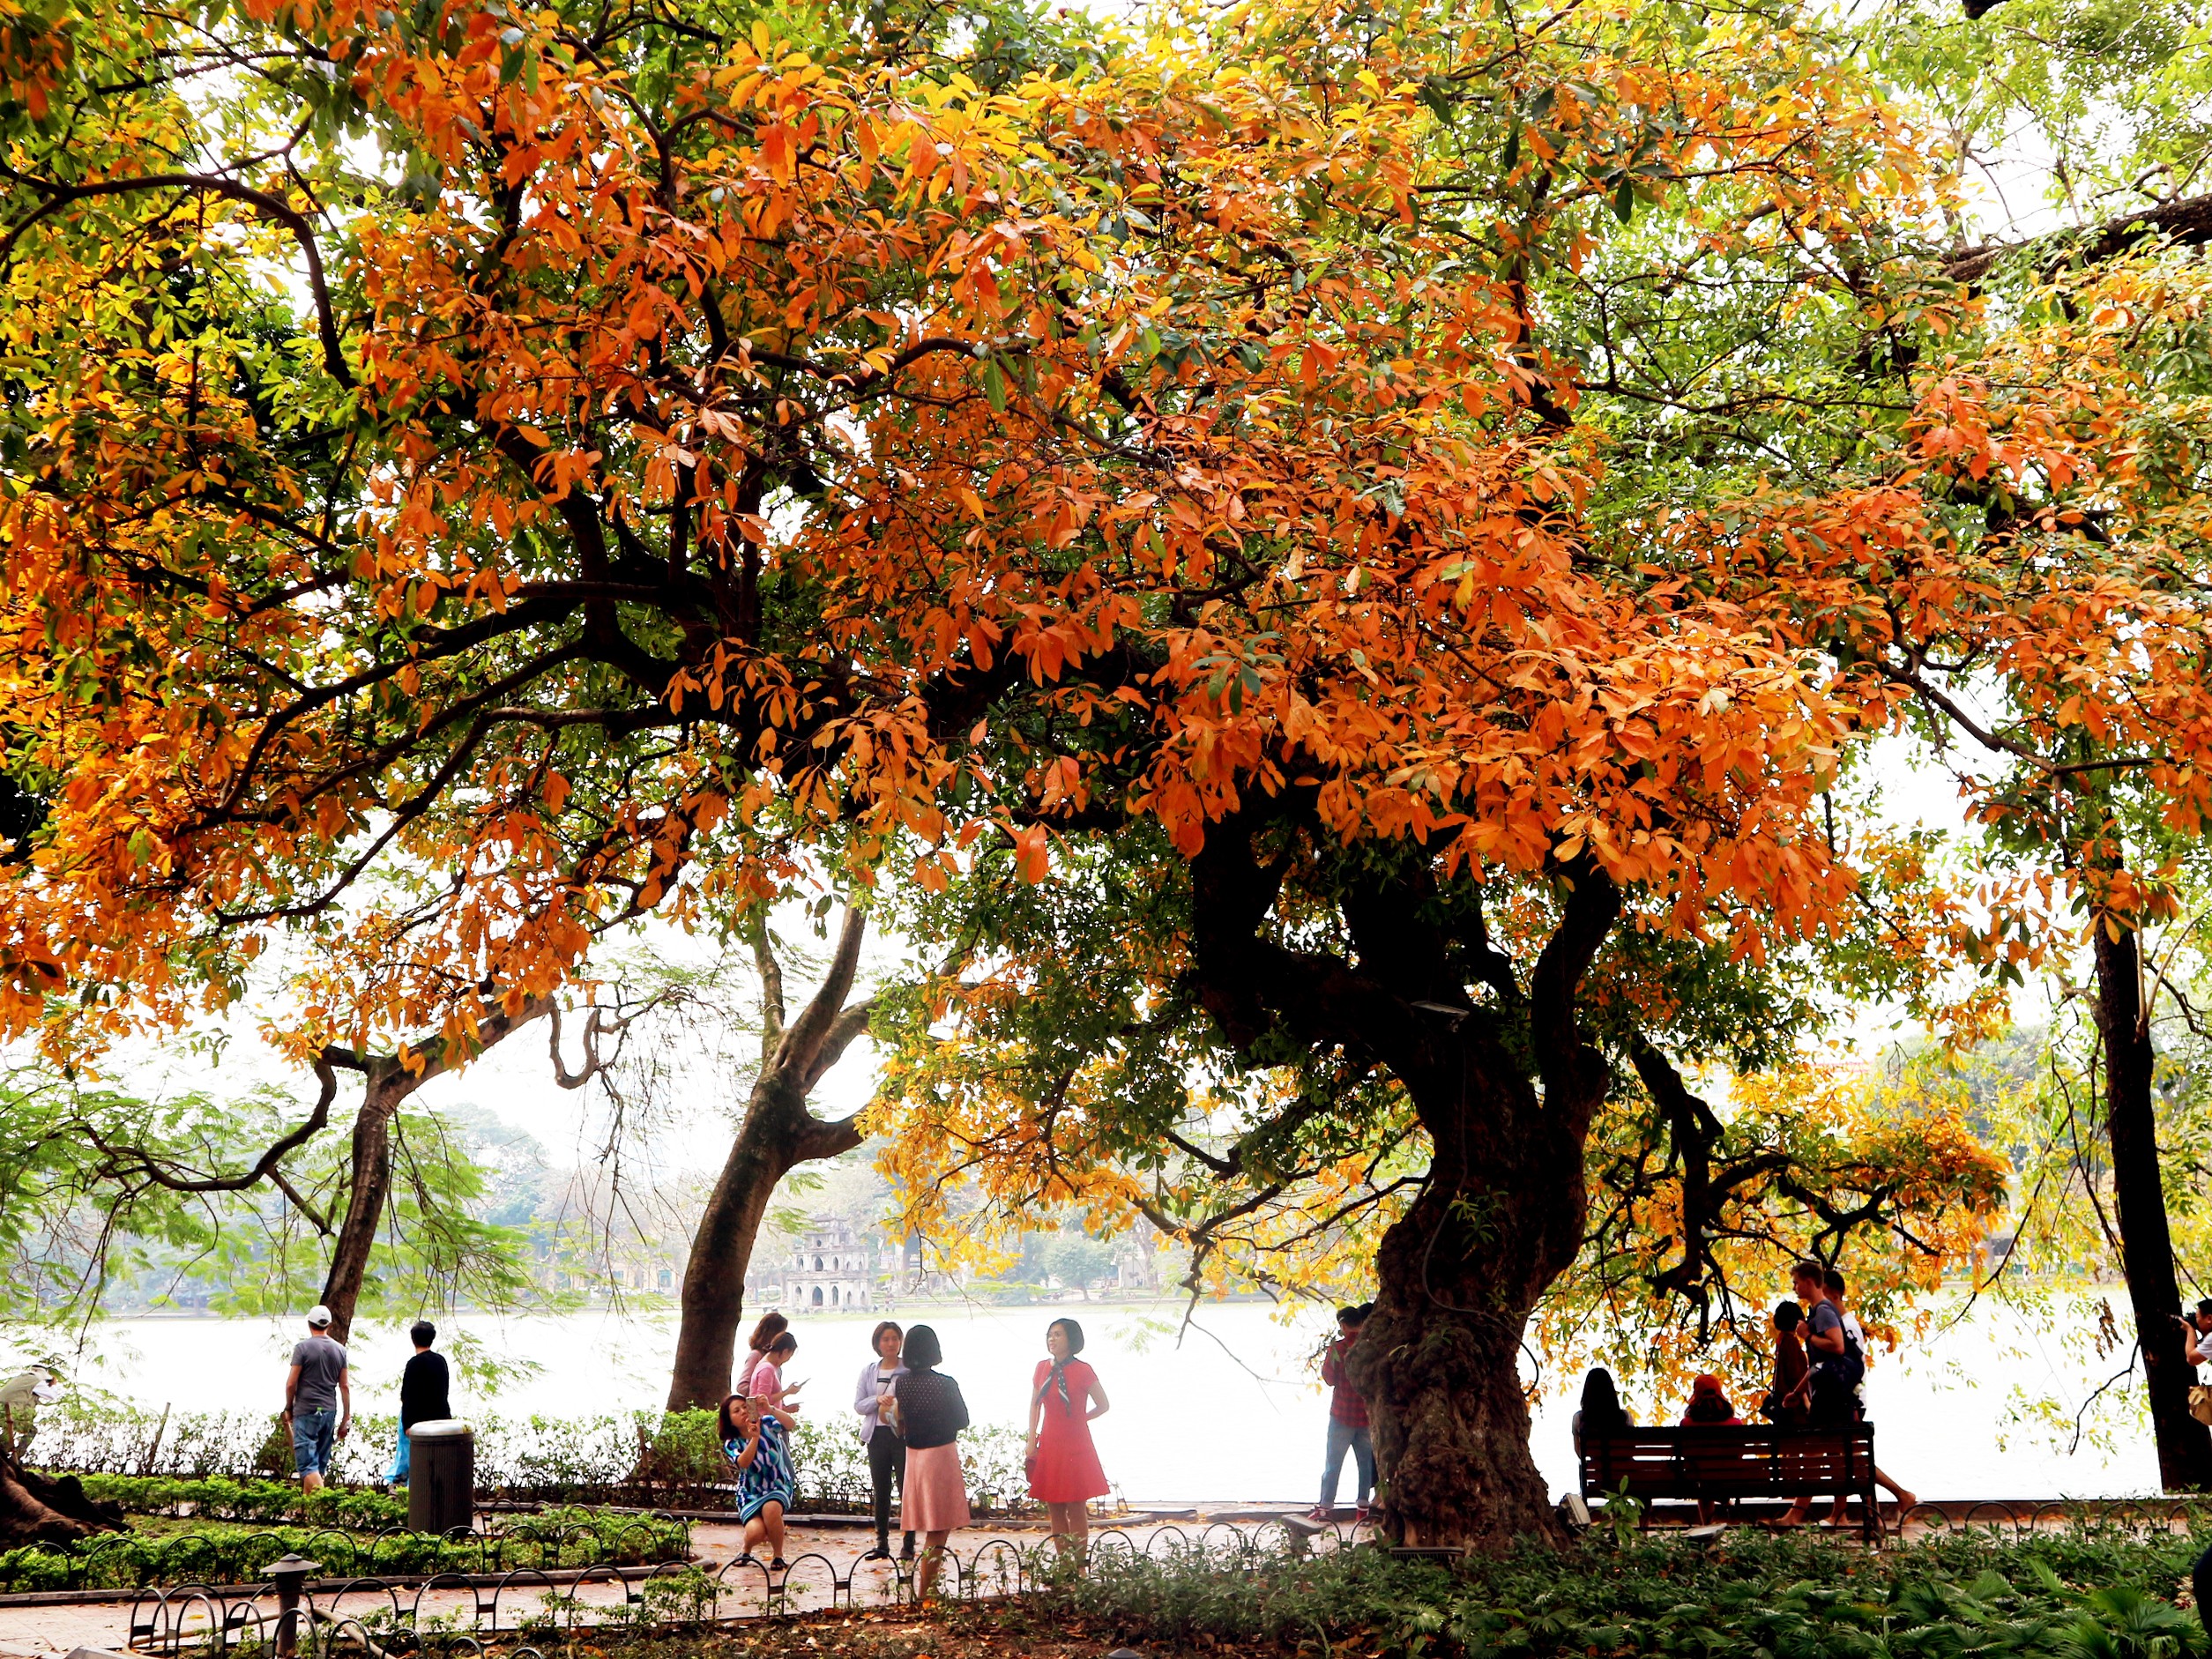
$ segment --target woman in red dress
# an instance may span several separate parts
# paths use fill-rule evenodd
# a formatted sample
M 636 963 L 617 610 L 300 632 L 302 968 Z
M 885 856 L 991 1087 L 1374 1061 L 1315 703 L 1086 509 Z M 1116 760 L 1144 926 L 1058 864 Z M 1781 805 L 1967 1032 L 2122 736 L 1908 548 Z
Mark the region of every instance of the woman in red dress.
M 1049 1358 L 1039 1364 L 1033 1375 L 1027 1456 L 1032 1497 L 1047 1506 L 1049 1529 L 1063 1551 L 1072 1550 L 1080 1559 L 1087 1549 L 1087 1501 L 1110 1491 L 1091 1438 L 1089 1424 L 1110 1407 L 1094 1369 L 1076 1357 L 1085 1344 L 1082 1328 L 1074 1319 L 1061 1318 L 1050 1322 L 1046 1338 Z

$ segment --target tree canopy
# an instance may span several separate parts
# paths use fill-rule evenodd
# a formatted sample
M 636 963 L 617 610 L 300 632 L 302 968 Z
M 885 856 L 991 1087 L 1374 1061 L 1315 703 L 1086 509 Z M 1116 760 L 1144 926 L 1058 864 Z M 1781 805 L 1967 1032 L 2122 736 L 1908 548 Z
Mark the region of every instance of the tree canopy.
M 926 954 L 911 992 L 873 1008 L 892 1051 L 884 1106 L 920 1220 L 969 1178 L 1008 1211 L 1142 1212 L 1240 1269 L 1304 1283 L 1371 1257 L 1380 1311 L 1359 1359 L 1401 1539 L 1488 1543 L 1547 1526 L 1515 1364 L 1531 1316 L 1656 1291 L 1724 1325 L 1767 1252 L 1858 1240 L 1901 1288 L 1970 1253 L 2003 1200 L 2004 1169 L 1940 1103 L 1909 1117 L 1801 1074 L 1722 1115 L 1696 1076 L 1781 1068 L 1850 994 L 1981 1028 L 1994 1005 L 1960 964 L 2041 960 L 2021 931 L 2053 882 L 1954 892 L 1917 842 L 1852 809 L 1872 740 L 1903 722 L 1953 720 L 2051 780 L 2104 774 L 2075 729 L 2120 749 L 2178 835 L 2199 817 L 2201 267 L 2158 239 L 2190 235 L 2189 140 L 2145 119 L 2170 197 L 2084 224 L 2086 272 L 1964 241 L 1961 172 L 1985 115 L 1956 52 L 1884 52 L 1820 15 L 1605 1 L 1549 11 L 1251 4 L 1113 26 L 1011 10 L 827 16 L 748 9 L 213 0 L 185 11 L 23 10 L 5 22 L 0 225 L 8 425 L 0 435 L 0 718 L 19 829 L 0 867 L 0 1027 L 71 1061 L 282 979 L 272 1039 L 321 1075 L 352 1065 L 367 1081 L 339 1254 L 376 1224 L 391 1115 L 415 1083 L 551 1009 L 607 930 L 643 915 L 749 926 L 777 892 L 819 880 L 868 890 Z M 856 916 L 822 994 L 786 1035 L 846 1039 Z M 2090 857 L 2091 902 L 2126 929 L 2141 871 Z M 2021 715 L 1977 723 L 1956 685 L 2000 681 Z

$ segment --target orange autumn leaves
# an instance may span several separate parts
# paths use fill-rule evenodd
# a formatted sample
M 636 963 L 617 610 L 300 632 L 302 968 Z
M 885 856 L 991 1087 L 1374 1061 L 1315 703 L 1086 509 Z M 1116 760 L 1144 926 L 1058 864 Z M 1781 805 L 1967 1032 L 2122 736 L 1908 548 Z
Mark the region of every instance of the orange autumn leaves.
M 1551 94 L 1509 175 L 1513 190 L 1549 168 L 1560 190 L 1500 219 L 1493 257 L 1421 206 L 1439 167 L 1419 96 L 1381 55 L 1346 72 L 1333 19 L 1285 64 L 1210 65 L 1167 42 L 1127 44 L 1085 77 L 1039 72 L 998 86 L 756 26 L 650 87 L 545 16 L 454 4 L 424 22 L 352 4 L 288 9 L 386 160 L 309 219 L 343 351 L 269 353 L 212 299 L 166 331 L 138 325 L 162 296 L 112 276 L 115 249 L 160 224 L 184 261 L 255 291 L 254 261 L 303 271 L 302 197 L 274 164 L 241 160 L 217 186 L 133 189 L 205 116 L 158 74 L 94 136 L 100 177 L 63 174 L 14 214 L 39 262 L 10 333 L 42 358 L 41 445 L 5 502 L 11 749 L 56 802 L 36 859 L 7 874 L 8 1023 L 36 1023 L 59 985 L 109 984 L 170 1015 L 234 994 L 243 966 L 280 937 L 313 941 L 295 1026 L 315 1038 L 473 1020 L 480 984 L 526 998 L 576 974 L 598 929 L 639 911 L 767 891 L 793 842 L 829 842 L 864 870 L 906 837 L 929 849 L 987 832 L 1019 837 L 1039 876 L 1063 810 L 1150 814 L 1186 849 L 1248 792 L 1310 787 L 1339 836 L 1443 838 L 1461 860 L 1522 872 L 1586 850 L 1620 879 L 1665 893 L 1687 926 L 1719 894 L 1802 930 L 1849 888 L 1802 823 L 1857 721 L 1801 655 L 1688 589 L 1627 587 L 1578 561 L 1587 451 L 1547 429 L 1538 396 L 1572 404 L 1572 370 L 1536 349 L 1515 263 L 1539 243 L 1572 260 L 1611 212 L 1704 163 L 1831 234 L 1896 145 L 1879 109 L 1846 110 L 1821 69 L 1754 111 L 1733 101 L 1725 63 L 1689 71 L 1616 48 Z M 961 782 L 1033 777 L 1040 824 L 961 813 Z M 1827 173 L 1802 160 L 1814 129 L 1841 160 Z M 265 7 L 231 24 L 246 42 L 275 27 Z
M 300 238 L 246 190 L 306 208 L 276 166 L 241 161 L 228 188 L 19 199 L 11 345 L 39 357 L 38 446 L 0 502 L 10 755 L 55 802 L 34 859 L 2 874 L 10 1028 L 37 1024 L 57 989 L 104 985 L 170 1017 L 232 995 L 257 952 L 304 936 L 314 961 L 284 1018 L 298 1040 L 468 1022 L 487 981 L 520 999 L 584 973 L 598 932 L 628 916 L 763 897 L 811 847 L 857 874 L 930 874 L 980 837 L 1014 839 L 1030 879 L 1048 877 L 1074 824 L 1154 819 L 1184 852 L 1248 795 L 1300 789 L 1344 840 L 1425 838 L 1465 866 L 1525 874 L 1587 854 L 1693 931 L 1724 912 L 1743 952 L 1824 926 L 1853 889 L 1812 819 L 1848 745 L 1889 714 L 1888 692 L 1829 675 L 1821 633 L 1735 590 L 1593 561 L 1584 513 L 1605 451 L 1572 428 L 1579 370 L 1543 346 L 1529 263 L 1575 264 L 1621 219 L 1665 201 L 1709 244 L 1753 253 L 1809 235 L 1849 247 L 1878 199 L 1905 218 L 1924 205 L 1910 135 L 1849 75 L 1753 31 L 1684 66 L 1624 29 L 1566 66 L 1511 33 L 1479 85 L 1530 113 L 1478 185 L 1439 137 L 1410 50 L 1326 13 L 1277 57 L 1231 64 L 1188 34 L 1109 44 L 1091 66 L 980 82 L 955 63 L 905 63 L 802 22 L 746 28 L 655 78 L 588 49 L 561 16 L 453 4 L 421 19 L 351 4 L 284 9 L 374 137 L 384 171 L 364 182 L 342 145 L 323 138 L 332 191 L 312 219 L 345 332 L 340 362 L 257 344 L 251 318 L 203 312 L 166 332 L 142 325 L 160 295 L 115 277 L 117 251 L 163 227 L 185 263 L 254 286 L 254 264 L 298 269 Z M 153 175 L 204 117 L 160 76 L 84 149 L 105 186 Z M 1832 504 L 1862 538 L 1918 524 L 1903 492 Z M 1689 518 L 1674 528 L 1699 559 L 1735 557 L 1732 532 Z M 229 26 L 250 45 L 277 28 L 265 5 Z M 277 130 L 311 115 L 264 87 Z

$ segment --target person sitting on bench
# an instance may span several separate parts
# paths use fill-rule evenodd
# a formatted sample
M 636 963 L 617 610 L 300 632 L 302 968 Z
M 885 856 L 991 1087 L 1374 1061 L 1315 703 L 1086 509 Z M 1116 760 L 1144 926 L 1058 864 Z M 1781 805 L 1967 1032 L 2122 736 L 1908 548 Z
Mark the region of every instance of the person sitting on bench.
M 1608 1368 L 1595 1367 L 1587 1373 L 1582 1393 L 1582 1406 L 1570 1421 L 1570 1432 L 1578 1458 L 1582 1454 L 1585 1433 L 1594 1438 L 1621 1432 L 1634 1426 L 1633 1420 L 1621 1406 L 1615 1382 Z
M 1680 1423 L 1683 1427 L 1706 1426 L 1743 1426 L 1743 1421 L 1728 1399 L 1721 1379 L 1714 1373 L 1702 1373 L 1694 1379 L 1691 1395 Z

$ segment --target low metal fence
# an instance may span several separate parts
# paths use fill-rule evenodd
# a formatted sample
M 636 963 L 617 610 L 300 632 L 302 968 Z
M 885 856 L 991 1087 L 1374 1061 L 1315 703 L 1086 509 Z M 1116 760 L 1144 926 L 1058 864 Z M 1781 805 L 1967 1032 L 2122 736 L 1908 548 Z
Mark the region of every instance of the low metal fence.
M 2137 1500 L 1973 1501 L 1950 1505 L 1917 1503 L 1900 1518 L 1902 1526 L 1918 1529 L 1924 1537 L 1978 1532 L 2015 1540 L 2038 1533 L 2065 1530 L 2089 1534 L 2139 1537 L 2161 1534 L 2187 1534 L 2212 1528 L 2212 1501 L 2186 1499 L 2150 1499 Z
M 671 1514 L 642 1514 L 547 1522 L 524 1516 L 481 1531 L 460 1528 L 442 1535 L 393 1527 L 368 1531 L 335 1528 L 188 1532 L 160 1538 L 135 1534 L 102 1534 L 73 1544 L 36 1543 L 0 1552 L 0 1590 L 120 1588 L 257 1579 L 272 1561 L 296 1552 L 319 1560 L 333 1577 L 368 1577 L 454 1571 L 483 1575 L 525 1566 L 544 1569 L 595 1565 L 644 1566 L 686 1560 L 691 1553 L 690 1522 Z
M 488 1640 L 564 1637 L 580 1629 L 698 1626 L 870 1607 L 912 1604 L 915 1560 L 837 1561 L 820 1551 L 807 1551 L 778 1570 L 752 1559 L 624 1568 L 606 1562 L 558 1573 L 526 1566 L 487 1574 L 444 1573 L 404 1586 L 371 1575 L 325 1581 L 301 1592 L 297 1605 L 298 1650 L 309 1659 L 419 1653 L 466 1659 Z M 163 1656 L 262 1648 L 272 1643 L 284 1607 L 275 1581 L 248 1585 L 188 1584 L 144 1592 L 130 1609 L 129 1643 L 134 1651 Z M 1089 1559 L 1098 1569 L 1199 1560 L 1217 1567 L 1250 1569 L 1294 1554 L 1327 1552 L 1347 1546 L 1347 1535 L 1332 1527 L 1294 1530 L 1272 1521 L 1252 1529 L 1218 1522 L 1193 1534 L 1170 1525 L 1140 1537 L 1117 1527 L 1091 1535 Z M 983 1601 L 1027 1594 L 1061 1568 L 1054 1545 L 994 1536 L 944 1552 L 937 1593 L 949 1599 Z

